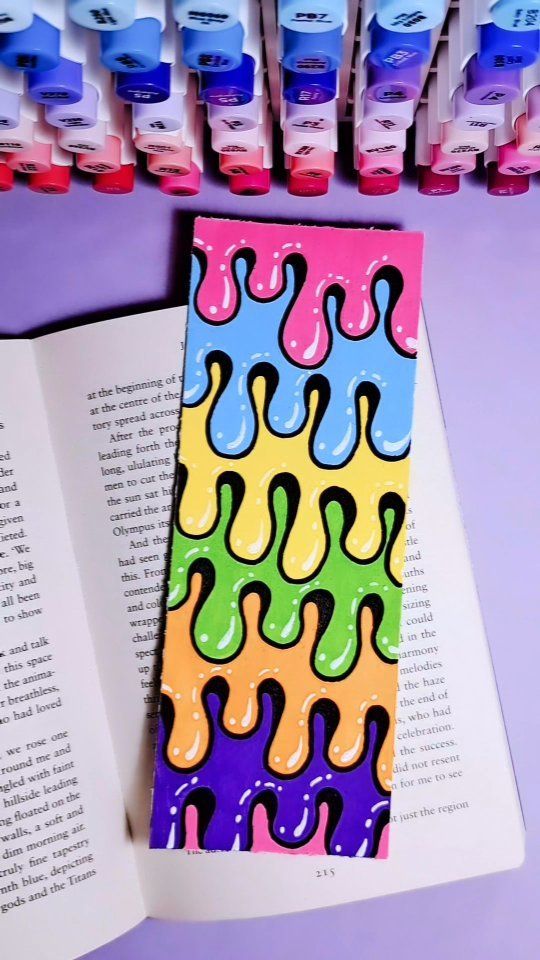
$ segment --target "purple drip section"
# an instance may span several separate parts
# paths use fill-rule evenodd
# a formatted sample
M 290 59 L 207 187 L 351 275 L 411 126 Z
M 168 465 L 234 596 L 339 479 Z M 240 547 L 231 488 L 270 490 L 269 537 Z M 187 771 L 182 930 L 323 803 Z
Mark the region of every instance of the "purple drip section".
M 273 731 L 273 701 L 269 694 L 264 693 L 262 699 L 262 722 L 254 733 L 245 737 L 232 738 L 224 732 L 221 721 L 222 709 L 217 693 L 208 695 L 208 710 L 214 733 L 212 748 L 208 759 L 199 770 L 188 773 L 173 770 L 164 758 L 167 738 L 163 719 L 159 728 L 150 847 L 156 848 L 183 848 L 185 841 L 185 808 L 203 796 L 203 791 L 210 791 L 216 802 L 200 848 L 209 851 L 251 850 L 253 813 L 256 804 L 268 798 L 269 821 L 272 837 L 286 852 L 288 848 L 300 848 L 312 838 L 318 827 L 320 802 L 327 801 L 331 811 L 325 839 L 327 853 L 351 857 L 372 857 L 376 855 L 382 827 L 388 818 L 390 799 L 376 788 L 373 771 L 377 740 L 377 720 L 368 720 L 368 748 L 360 765 L 346 771 L 335 771 L 325 759 L 325 718 L 317 712 L 313 724 L 313 755 L 304 772 L 288 780 L 277 777 L 263 765 Z

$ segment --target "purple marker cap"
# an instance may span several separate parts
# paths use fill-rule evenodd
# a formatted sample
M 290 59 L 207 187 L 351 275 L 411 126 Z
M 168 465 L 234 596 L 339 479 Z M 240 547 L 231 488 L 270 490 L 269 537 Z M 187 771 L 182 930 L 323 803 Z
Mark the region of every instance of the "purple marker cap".
M 80 62 L 64 58 L 60 58 L 58 65 L 52 69 L 43 71 L 33 70 L 28 72 L 28 96 L 37 103 L 45 104 L 56 103 L 72 104 L 77 102 L 81 99 L 83 91 L 83 68 Z
M 0 130 L 14 129 L 19 125 L 20 119 L 20 110 L 21 98 L 17 93 L 0 89 Z
M 389 67 L 376 65 L 368 56 L 367 85 L 367 98 L 380 102 L 397 103 L 416 99 L 419 95 L 421 90 L 421 65 L 415 65 L 397 70 Z
M 482 67 L 476 55 L 467 62 L 465 74 L 465 90 L 464 95 L 467 102 L 480 105 L 512 102 L 521 93 L 520 71 L 516 69 L 508 69 L 503 71 L 496 69 Z
M 249 103 L 253 99 L 254 93 L 255 61 L 251 56 L 244 54 L 241 65 L 234 69 L 218 72 L 200 71 L 200 95 L 202 100 L 208 104 L 212 104 L 220 106 L 234 106 Z
M 83 96 L 77 103 L 70 105 L 56 103 L 47 105 L 45 109 L 45 116 L 47 123 L 57 128 L 70 130 L 75 129 L 85 129 L 92 128 L 97 123 L 98 115 L 98 103 L 99 97 L 97 89 L 91 84 L 83 83 Z

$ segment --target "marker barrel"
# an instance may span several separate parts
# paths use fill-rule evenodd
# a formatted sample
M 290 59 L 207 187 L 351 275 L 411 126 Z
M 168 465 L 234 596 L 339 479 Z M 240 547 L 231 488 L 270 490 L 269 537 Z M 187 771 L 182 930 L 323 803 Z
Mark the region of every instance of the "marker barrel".
M 174 132 L 182 129 L 185 117 L 184 102 L 184 95 L 179 93 L 172 93 L 167 99 L 158 103 L 146 102 L 138 102 L 133 105 L 133 122 L 139 133 L 166 132 Z
M 98 154 L 102 152 L 105 148 L 107 136 L 107 123 L 104 121 L 97 121 L 93 126 L 86 128 L 76 128 L 72 129 L 68 127 L 59 130 L 57 135 L 58 145 L 63 149 L 71 153 Z
M 126 194 L 133 192 L 135 181 L 135 167 L 133 163 L 122 164 L 118 170 L 106 173 L 97 174 L 94 177 L 92 186 L 95 191 L 100 193 L 117 195 Z
M 441 124 L 441 131 L 442 133 L 440 147 L 443 153 L 450 156 L 461 156 L 467 154 L 475 154 L 482 153 L 489 148 L 489 132 L 485 129 L 472 129 L 462 130 L 451 121 Z
M 187 175 L 190 173 L 192 161 L 192 153 L 191 148 L 184 146 L 172 154 L 160 155 L 148 155 L 147 165 L 150 172 L 158 176 L 179 175 Z
M 487 165 L 487 190 L 490 195 L 499 197 L 506 196 L 518 196 L 528 192 L 530 180 L 528 175 L 507 175 L 500 172 L 497 168 L 497 164 L 492 162 Z
M 367 196 L 381 196 L 393 194 L 399 191 L 400 184 L 400 179 L 399 175 L 379 177 L 370 176 L 366 177 L 360 174 L 358 177 L 358 190 L 360 194 Z
M 27 149 L 6 155 L 6 163 L 12 170 L 22 173 L 36 173 L 49 171 L 51 167 L 51 143 L 34 140 Z
M 526 156 L 519 153 L 515 142 L 511 142 L 498 147 L 498 154 L 497 164 L 499 173 L 514 176 L 526 176 L 540 171 L 540 157 L 534 156 Z
M 313 154 L 305 156 L 295 156 L 291 158 L 290 172 L 295 177 L 313 179 L 323 179 L 333 177 L 335 170 L 335 153 L 329 149 L 325 151 L 317 150 Z
M 304 176 L 295 176 L 293 173 L 289 172 L 287 180 L 287 189 L 289 194 L 298 197 L 314 197 L 325 196 L 328 192 L 330 178 L 310 179 Z
M 461 155 L 457 157 L 448 155 L 443 153 L 439 144 L 435 144 L 432 148 L 432 157 L 431 168 L 434 173 L 443 176 L 459 176 L 463 174 L 473 172 L 476 167 L 476 154 L 471 154 Z
M 229 188 L 232 194 L 240 196 L 260 196 L 268 194 L 270 191 L 271 183 L 270 170 L 266 168 L 255 174 L 247 174 L 233 175 L 229 177 Z
M 391 177 L 401 174 L 403 171 L 403 153 L 395 151 L 384 156 L 359 154 L 359 172 L 364 177 L 376 177 L 380 178 Z
M 422 166 L 418 168 L 418 192 L 423 195 L 428 196 L 436 196 L 451 195 L 457 193 L 460 188 L 460 179 L 459 175 L 445 175 L 437 173 L 429 167 Z
M 264 151 L 263 147 L 257 147 L 240 155 L 234 154 L 219 154 L 219 164 L 220 172 L 228 176 L 248 176 L 260 174 L 265 169 L 264 160 Z
M 109 135 L 105 140 L 105 144 L 103 149 L 94 153 L 79 153 L 76 160 L 77 167 L 82 171 L 95 174 L 116 172 L 120 170 L 121 164 L 121 142 L 118 137 Z
M 71 167 L 63 165 L 51 164 L 50 170 L 33 173 L 29 176 L 28 185 L 29 189 L 37 193 L 52 195 L 57 195 L 69 193 L 71 182 Z

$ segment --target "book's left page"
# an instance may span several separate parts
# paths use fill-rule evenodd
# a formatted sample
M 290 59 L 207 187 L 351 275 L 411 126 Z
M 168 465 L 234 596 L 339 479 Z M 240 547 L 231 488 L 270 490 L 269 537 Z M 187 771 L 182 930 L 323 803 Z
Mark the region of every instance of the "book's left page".
M 0 939 L 2 956 L 27 960 L 71 960 L 124 932 L 143 918 L 143 907 L 91 640 L 32 346 L 27 340 L 0 343 Z

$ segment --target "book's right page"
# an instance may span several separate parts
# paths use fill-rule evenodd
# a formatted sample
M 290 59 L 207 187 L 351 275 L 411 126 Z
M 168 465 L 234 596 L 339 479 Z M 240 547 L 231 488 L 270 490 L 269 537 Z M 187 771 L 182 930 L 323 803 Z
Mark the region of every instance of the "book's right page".
M 139 675 L 137 664 L 151 663 L 151 644 L 142 644 L 143 630 L 134 635 L 124 593 L 139 570 L 142 583 L 154 583 L 150 570 L 164 571 L 167 536 L 152 535 L 152 559 L 144 548 L 136 567 L 118 567 L 116 542 L 122 540 L 110 517 L 113 502 L 100 475 L 105 450 L 116 450 L 118 434 L 110 444 L 89 418 L 87 392 L 95 385 L 133 384 L 114 396 L 155 396 L 160 427 L 151 438 L 154 458 L 173 458 L 177 412 L 162 388 L 180 362 L 185 320 L 184 310 L 168 310 L 56 334 L 38 342 L 41 367 L 98 657 L 125 798 L 132 825 L 148 912 L 153 916 L 190 920 L 244 917 L 309 909 L 516 867 L 523 860 L 523 826 L 507 742 L 456 495 L 435 379 L 425 331 L 421 331 L 405 583 L 393 821 L 388 861 L 338 860 L 324 857 L 233 854 L 190 854 L 175 850 L 148 850 L 148 801 L 151 785 L 151 740 L 144 728 L 154 722 L 151 671 Z M 166 518 L 171 500 L 171 481 L 151 484 L 153 503 Z M 152 475 L 138 457 L 140 476 Z M 84 510 L 76 494 L 84 488 Z

